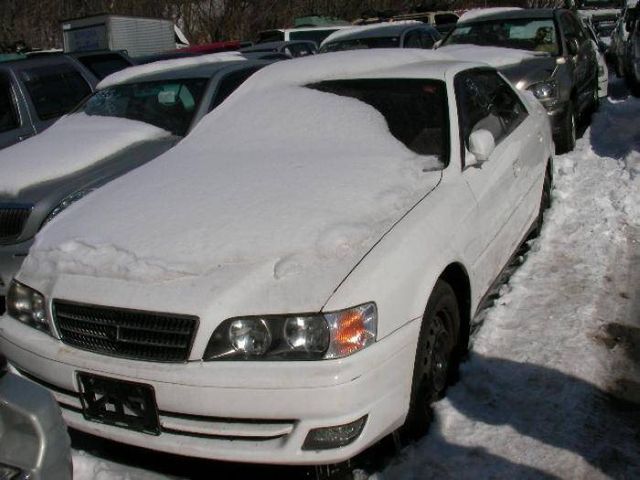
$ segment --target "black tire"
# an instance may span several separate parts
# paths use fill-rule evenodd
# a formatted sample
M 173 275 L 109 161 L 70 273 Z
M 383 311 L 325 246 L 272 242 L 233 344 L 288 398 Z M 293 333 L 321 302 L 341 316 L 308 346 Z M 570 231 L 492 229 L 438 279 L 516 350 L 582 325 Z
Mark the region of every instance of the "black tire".
M 410 439 L 415 439 L 425 434 L 432 418 L 432 411 L 431 404 L 443 396 L 451 378 L 458 366 L 455 354 L 460 330 L 460 315 L 456 296 L 450 285 L 444 281 L 438 280 L 430 296 L 420 330 L 413 371 L 412 389 L 410 397 L 409 411 L 402 432 Z
M 593 114 L 597 112 L 599 108 L 600 104 L 599 88 L 599 84 L 598 77 L 596 76 L 591 108 L 591 109 L 590 113 Z
M 577 120 L 572 100 L 570 101 L 565 112 L 562 123 L 562 128 L 556 140 L 556 153 L 561 154 L 569 152 L 574 149 L 576 143 L 577 131 Z

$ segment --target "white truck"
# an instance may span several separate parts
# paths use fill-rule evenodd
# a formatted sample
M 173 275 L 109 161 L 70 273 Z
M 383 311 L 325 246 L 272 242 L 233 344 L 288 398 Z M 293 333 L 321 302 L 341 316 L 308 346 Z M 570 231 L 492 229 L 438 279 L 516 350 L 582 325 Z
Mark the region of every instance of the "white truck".
M 105 14 L 62 21 L 64 52 L 72 52 L 98 50 L 125 50 L 130 57 L 136 57 L 154 54 L 176 48 L 176 35 L 173 22 L 169 20 Z

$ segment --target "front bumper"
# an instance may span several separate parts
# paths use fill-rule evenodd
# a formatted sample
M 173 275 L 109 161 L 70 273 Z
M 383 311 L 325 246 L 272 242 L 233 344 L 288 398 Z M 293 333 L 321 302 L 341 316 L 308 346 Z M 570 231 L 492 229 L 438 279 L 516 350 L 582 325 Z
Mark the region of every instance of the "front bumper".
M 561 134 L 564 124 L 565 115 L 566 115 L 569 102 L 564 102 L 560 103 L 556 103 L 552 105 L 544 105 L 548 115 L 551 124 L 552 132 L 555 141 L 557 136 Z
M 5 296 L 11 280 L 19 270 L 35 239 L 31 239 L 20 243 L 5 245 L 0 245 L 0 296 Z
M 304 465 L 340 462 L 352 457 L 403 424 L 407 413 L 416 343 L 421 323 L 416 320 L 359 353 L 340 360 L 304 362 L 190 362 L 179 364 L 143 362 L 110 357 L 75 349 L 46 334 L 33 329 L 5 315 L 0 320 L 0 348 L 18 371 L 50 388 L 62 408 L 66 422 L 76 429 L 124 443 L 182 455 L 232 461 Z M 78 371 L 153 386 L 159 413 L 161 433 L 157 436 L 85 420 L 79 399 L 77 377 Z M 361 435 L 346 447 L 324 450 L 302 450 L 303 442 L 311 429 L 342 425 L 366 416 L 367 420 Z

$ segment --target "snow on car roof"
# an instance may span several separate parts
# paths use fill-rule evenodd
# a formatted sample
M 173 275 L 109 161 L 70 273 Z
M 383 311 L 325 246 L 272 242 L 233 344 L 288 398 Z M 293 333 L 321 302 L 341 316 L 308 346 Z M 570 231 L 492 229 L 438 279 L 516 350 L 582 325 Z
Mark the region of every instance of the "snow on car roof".
M 275 63 L 264 68 L 248 79 L 234 95 L 251 90 L 262 90 L 285 86 L 301 86 L 323 80 L 336 79 L 365 78 L 369 76 L 383 77 L 404 76 L 408 67 L 421 63 L 424 67 L 423 78 L 444 79 L 446 69 L 468 61 L 445 54 L 438 51 L 415 49 L 393 49 L 393 48 L 337 52 L 304 57 L 289 61 Z M 475 60 L 476 65 L 483 65 Z
M 458 22 L 463 22 L 473 20 L 480 17 L 487 15 L 506 12 L 508 11 L 523 10 L 519 7 L 490 7 L 488 8 L 481 8 L 473 9 L 469 10 L 460 16 Z
M 420 26 L 426 26 L 428 25 L 416 20 L 404 20 L 406 21 L 387 22 L 368 25 L 350 27 L 335 31 L 324 40 L 321 45 L 325 45 L 337 40 L 365 38 L 384 36 L 397 36 L 401 35 L 403 31 L 410 27 Z
M 142 65 L 134 66 L 121 70 L 110 75 L 105 78 L 98 84 L 97 88 L 100 89 L 115 85 L 124 83 L 139 79 L 149 75 L 183 69 L 189 67 L 225 62 L 240 61 L 246 61 L 246 57 L 242 56 L 239 52 L 223 52 L 213 54 L 173 59 L 154 62 Z

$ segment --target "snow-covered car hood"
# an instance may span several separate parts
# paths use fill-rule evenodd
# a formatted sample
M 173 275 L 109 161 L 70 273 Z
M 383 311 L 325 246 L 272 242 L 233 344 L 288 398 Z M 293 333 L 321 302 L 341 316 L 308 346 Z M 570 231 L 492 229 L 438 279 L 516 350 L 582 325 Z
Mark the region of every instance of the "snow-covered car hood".
M 83 285 L 91 285 L 90 276 L 120 284 L 143 285 L 147 298 L 182 289 L 184 294 L 203 303 L 197 309 L 229 297 L 245 307 L 244 314 L 264 308 L 274 312 L 319 310 L 350 271 L 401 217 L 437 185 L 441 177 L 441 164 L 436 158 L 416 155 L 389 134 L 387 123 L 378 111 L 359 101 L 297 86 L 286 86 L 232 97 L 211 114 L 204 118 L 190 135 L 177 146 L 155 160 L 106 185 L 43 228 L 19 276 L 42 283 L 64 276 L 81 277 Z
M 170 132 L 146 123 L 120 118 L 96 116 L 89 116 L 83 113 L 75 113 L 62 118 L 51 127 L 33 138 L 0 151 L 0 196 L 16 196 L 23 190 L 38 184 L 65 176 L 89 167 L 135 144 L 171 136 Z
M 532 58 L 526 59 L 515 65 L 506 66 L 499 69 L 511 82 L 515 84 L 521 89 L 526 89 L 531 85 L 540 82 L 548 80 L 552 75 L 557 66 L 556 57 L 548 56 L 537 56 Z
M 525 89 L 531 84 L 546 80 L 550 77 L 556 66 L 556 58 L 546 54 L 515 49 L 495 47 L 488 47 L 462 44 L 460 45 L 446 45 L 437 50 L 442 53 L 460 60 L 471 61 L 482 61 L 500 70 L 514 84 L 521 82 L 519 88 Z

